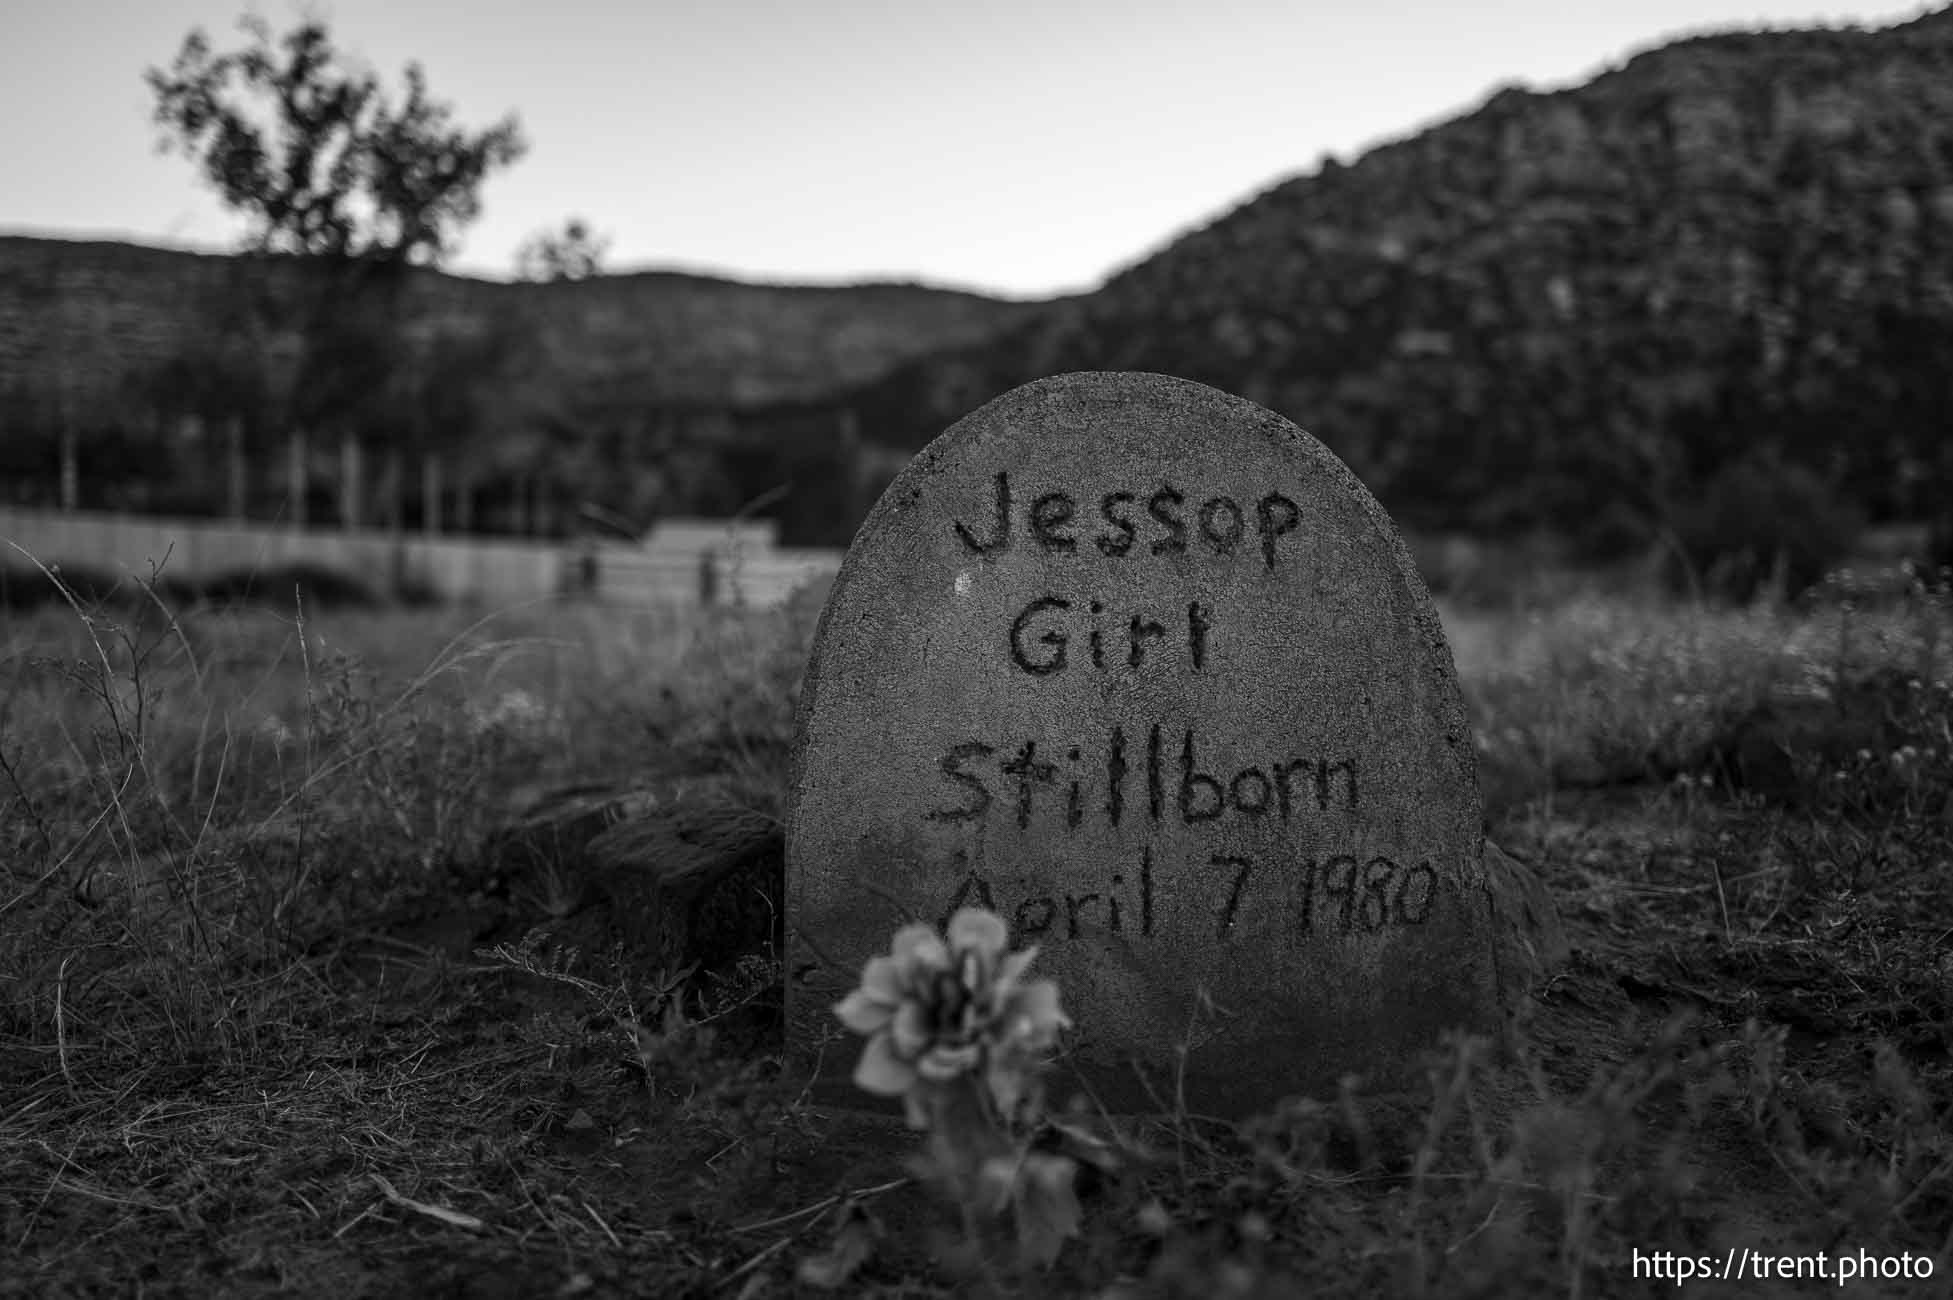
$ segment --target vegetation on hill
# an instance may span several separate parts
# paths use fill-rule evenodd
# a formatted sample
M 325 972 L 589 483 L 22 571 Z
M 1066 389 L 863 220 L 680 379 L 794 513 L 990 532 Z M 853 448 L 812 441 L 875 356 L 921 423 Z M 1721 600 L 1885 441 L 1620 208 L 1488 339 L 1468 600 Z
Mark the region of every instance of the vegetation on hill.
M 985 344 L 915 361 L 849 398 L 867 436 L 914 449 L 972 406 L 1033 377 L 1079 369 L 1150 369 L 1208 382 L 1270 406 L 1322 438 L 1409 524 L 1491 531 L 1548 526 L 1605 548 L 1679 525 L 1720 472 L 1739 461 L 1801 468 L 1874 517 L 1918 514 L 1953 486 L 1953 176 L 1953 9 L 1889 29 L 1707 35 L 1646 52 L 1578 87 L 1544 94 L 1506 88 L 1463 117 L 1278 185 L 1077 299 Z
M 670 271 L 617 272 L 575 280 L 503 283 L 433 271 L 416 271 L 410 289 L 431 330 L 465 336 L 521 325 L 568 389 L 593 381 L 617 390 L 619 398 L 645 413 L 716 406 L 739 408 L 812 401 L 874 378 L 903 359 L 983 338 L 1040 312 L 1046 303 L 995 299 L 971 292 L 892 282 L 833 286 L 778 285 Z M 15 418 L 46 422 L 58 388 L 48 315 L 65 302 L 93 313 L 104 359 L 89 381 L 112 400 L 211 335 L 221 337 L 233 269 L 243 258 L 104 241 L 75 241 L 0 235 L 0 369 Z M 296 267 L 274 259 L 243 273 L 275 294 L 295 292 Z
M 448 418 L 485 471 L 478 522 L 509 527 L 513 492 L 526 473 L 568 505 L 585 499 L 644 518 L 651 507 L 681 514 L 732 510 L 779 480 L 754 471 L 752 487 L 717 467 L 727 440 L 753 443 L 748 459 L 793 436 L 836 444 L 840 417 L 813 405 L 837 388 L 866 382 L 909 356 L 983 339 L 1045 306 L 899 282 L 827 287 L 772 285 L 672 272 L 636 272 L 550 282 L 504 284 L 415 268 L 405 291 L 423 337 L 454 355 L 456 375 L 442 376 Z M 138 495 L 156 486 L 155 460 L 202 464 L 206 451 L 182 432 L 181 416 L 198 415 L 209 439 L 235 414 L 247 439 L 268 444 L 275 437 L 262 366 L 241 341 L 237 307 L 254 295 L 298 294 L 303 271 L 294 259 L 245 259 L 109 243 L 0 237 L 0 474 L 8 492 L 52 503 L 61 412 L 79 423 L 83 506 L 160 509 L 172 502 Z M 253 510 L 270 511 L 285 479 L 270 446 L 252 464 Z M 212 510 L 222 502 L 222 486 L 193 482 L 189 494 Z M 146 473 L 123 475 L 142 447 Z M 581 460 L 601 468 L 581 477 L 569 467 Z M 780 410 L 810 411 L 799 427 Z M 385 425 L 375 419 L 370 431 L 383 446 Z M 329 500 L 312 517 L 330 519 Z
M 1578 87 L 1543 94 L 1508 88 L 1460 118 L 1279 184 L 1081 297 L 1022 304 L 901 284 L 792 289 L 657 272 L 499 285 L 413 270 L 407 288 L 418 377 L 342 420 L 338 436 L 442 448 L 476 480 L 383 484 L 411 521 L 428 499 L 462 525 L 554 531 L 584 502 L 641 522 L 659 512 L 730 512 L 766 493 L 790 543 L 843 544 L 899 460 L 985 399 L 1038 376 L 1078 369 L 1149 369 L 1208 382 L 1268 405 L 1324 439 L 1408 526 L 1498 534 L 1550 529 L 1597 557 L 1658 545 L 1700 572 L 1720 565 L 1737 595 L 1775 572 L 1801 578 L 1829 563 L 1859 521 L 1946 513 L 1953 490 L 1953 244 L 1953 9 L 1890 28 L 1700 36 L 1648 51 Z M 55 429 L 77 429 L 94 503 L 158 507 L 153 473 L 117 497 L 109 474 L 132 444 L 191 475 L 211 458 L 178 417 L 263 425 L 268 375 L 237 342 L 240 301 L 297 291 L 297 269 L 123 247 L 0 239 L 0 418 L 11 430 L 0 465 L 19 493 L 48 482 Z M 266 448 L 249 487 L 260 501 L 280 501 L 285 479 Z M 203 479 L 177 495 L 212 503 L 219 492 Z M 329 483 L 336 463 L 324 444 L 312 448 Z

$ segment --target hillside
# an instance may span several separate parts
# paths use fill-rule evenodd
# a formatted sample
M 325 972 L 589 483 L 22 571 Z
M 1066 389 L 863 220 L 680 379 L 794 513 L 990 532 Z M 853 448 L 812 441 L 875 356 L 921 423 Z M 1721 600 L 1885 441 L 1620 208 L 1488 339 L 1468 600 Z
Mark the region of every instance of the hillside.
M 1696 37 L 1644 52 L 1578 87 L 1546 92 L 1507 88 L 1458 118 L 1277 184 L 1080 297 L 1028 304 L 904 285 L 787 288 L 660 272 L 516 286 L 417 272 L 408 304 L 422 337 L 440 340 L 403 396 L 384 354 L 320 373 L 311 396 L 320 432 L 387 454 L 438 452 L 467 482 L 391 465 L 369 489 L 412 517 L 425 494 L 445 495 L 447 516 L 492 529 L 557 531 L 585 503 L 641 523 L 661 513 L 725 513 L 763 496 L 795 544 L 843 544 L 901 459 L 981 402 L 1031 378 L 1077 369 L 1146 369 L 1205 381 L 1268 405 L 1324 439 L 1409 526 L 1494 533 L 1546 528 L 1604 555 L 1722 517 L 1921 516 L 1953 494 L 1953 168 L 1953 8 L 1887 29 L 1756 32 Z M 0 483 L 19 500 L 52 500 L 55 461 L 77 464 L 81 500 L 114 508 L 215 510 L 222 491 L 211 450 L 184 421 L 243 423 L 247 512 L 275 512 L 289 495 L 262 338 L 242 343 L 239 302 L 292 297 L 296 267 L 125 246 L 0 237 L 0 456 Z M 314 447 L 314 517 L 331 516 L 340 461 Z M 54 446 L 57 426 L 79 440 L 68 456 Z
M 904 284 L 809 287 L 769 285 L 670 272 L 644 272 L 557 283 L 497 283 L 429 271 L 417 273 L 411 290 L 431 329 L 477 335 L 501 319 L 534 324 L 536 345 L 587 380 L 615 386 L 622 395 L 651 407 L 675 403 L 735 407 L 814 398 L 876 377 L 897 362 L 929 350 L 976 341 L 1039 310 L 1040 305 Z M 73 333 L 85 332 L 85 350 L 115 359 L 110 380 L 163 363 L 183 350 L 185 338 L 215 327 L 208 314 L 229 289 L 235 258 L 126 244 L 0 236 L 0 375 L 31 390 L 55 389 L 58 359 L 73 352 Z M 70 338 L 50 325 L 50 313 L 64 314 Z
M 1576 88 L 1544 93 L 1508 88 L 1458 119 L 1277 185 L 1103 285 L 994 339 L 910 363 L 847 398 L 868 438 L 913 449 L 974 405 L 1029 378 L 1076 369 L 1146 369 L 1202 380 L 1266 403 L 1324 439 L 1399 513 L 1415 523 L 1497 530 L 1543 524 L 1610 535 L 1660 526 L 1722 467 L 1776 457 L 1810 467 L 1874 513 L 1917 512 L 1953 478 L 1953 124 L 1953 9 L 1889 29 L 1707 35 L 1646 52 Z

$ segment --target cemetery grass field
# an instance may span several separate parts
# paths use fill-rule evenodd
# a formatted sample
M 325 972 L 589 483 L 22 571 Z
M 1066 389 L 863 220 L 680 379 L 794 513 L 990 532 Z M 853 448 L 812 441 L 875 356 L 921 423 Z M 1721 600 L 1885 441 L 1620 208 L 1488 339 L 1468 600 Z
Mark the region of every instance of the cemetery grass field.
M 0 613 L 0 1296 L 132 1295 L 531 1296 L 1651 1296 L 1675 1293 L 1674 1275 L 1634 1277 L 1634 1253 L 1913 1256 L 1914 1277 L 1854 1287 L 1846 1295 L 1933 1295 L 1953 1267 L 1953 627 L 1945 594 L 1917 588 L 1876 606 L 1721 609 L 1615 594 L 1441 607 L 1474 717 L 1491 837 L 1540 872 L 1560 905 L 1574 958 L 1533 996 L 1514 1044 L 1463 1042 L 1433 1055 L 1426 1087 L 1383 1095 L 1356 1083 L 1237 1126 L 1189 1115 L 1117 1125 L 1107 1161 L 1081 1181 L 1082 1226 L 1049 1270 L 1028 1269 L 909 1181 L 907 1130 L 813 1109 L 779 1068 L 778 878 L 798 672 L 817 604 L 696 622 L 568 604 L 501 612 L 173 607 L 161 598 Z M 641 916 L 646 862 L 754 873 L 728 910 L 757 942 L 695 967 Z M 1702 1293 L 1816 1295 L 1837 1285 L 1806 1278 Z M 612 827 L 596 808 L 628 791 L 629 817 Z

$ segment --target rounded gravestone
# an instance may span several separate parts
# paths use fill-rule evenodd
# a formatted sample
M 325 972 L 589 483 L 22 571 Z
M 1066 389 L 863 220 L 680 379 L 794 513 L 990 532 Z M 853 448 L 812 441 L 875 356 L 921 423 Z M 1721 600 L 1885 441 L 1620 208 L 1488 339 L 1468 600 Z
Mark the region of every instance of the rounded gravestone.
M 996 399 L 940 435 L 894 480 L 859 532 L 828 597 L 803 682 L 787 845 L 789 1051 L 845 1081 L 859 1043 L 832 1043 L 831 1009 L 901 924 L 986 905 L 1008 921 L 1015 944 L 1040 944 L 1036 970 L 1058 980 L 1068 1015 L 1067 1066 L 1115 1110 L 1171 1104 L 1183 1043 L 1185 1099 L 1192 1110 L 1236 1115 L 1351 1073 L 1399 1075 L 1449 1027 L 1493 1028 L 1514 988 L 1494 885 L 1509 872 L 1487 873 L 1472 735 L 1439 619 L 1391 520 L 1346 467 L 1313 438 L 1270 411 L 1204 386 L 1154 374 L 1082 373 L 1032 383 Z

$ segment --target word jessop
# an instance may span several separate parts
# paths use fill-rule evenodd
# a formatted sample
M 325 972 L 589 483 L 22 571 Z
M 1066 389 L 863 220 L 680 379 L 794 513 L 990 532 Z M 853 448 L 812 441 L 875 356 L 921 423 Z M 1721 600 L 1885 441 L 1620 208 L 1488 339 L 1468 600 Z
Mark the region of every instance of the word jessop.
M 1233 556 L 1250 532 L 1250 518 L 1261 558 L 1270 570 L 1276 566 L 1278 540 L 1295 529 L 1301 518 L 1300 506 L 1280 492 L 1267 492 L 1247 507 L 1227 495 L 1211 495 L 1188 512 L 1189 497 L 1169 481 L 1147 494 L 1117 489 L 1098 494 L 1096 510 L 1098 529 L 1088 540 L 1099 554 L 1116 559 L 1132 555 L 1168 556 L 1200 549 L 1217 556 Z M 1024 530 L 1033 546 L 1046 553 L 1074 553 L 1084 544 L 1077 529 L 1078 497 L 1065 489 L 1037 494 L 1024 513 Z M 994 498 L 984 535 L 961 519 L 952 521 L 953 532 L 971 554 L 993 556 L 1011 550 L 1015 539 L 1012 483 L 1008 471 L 996 472 Z M 1143 502 L 1143 518 L 1134 514 Z

